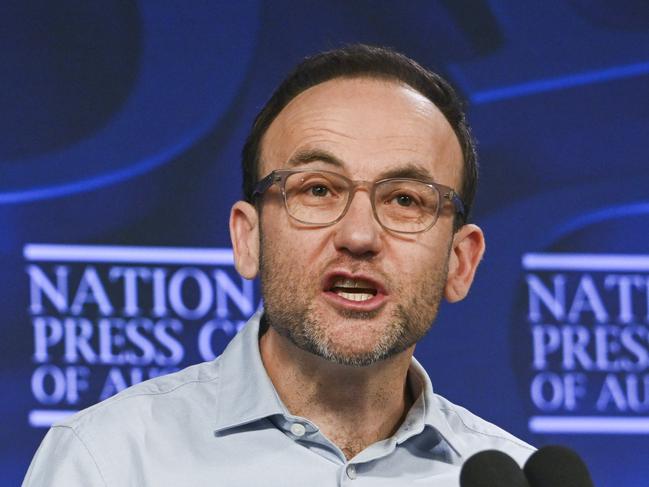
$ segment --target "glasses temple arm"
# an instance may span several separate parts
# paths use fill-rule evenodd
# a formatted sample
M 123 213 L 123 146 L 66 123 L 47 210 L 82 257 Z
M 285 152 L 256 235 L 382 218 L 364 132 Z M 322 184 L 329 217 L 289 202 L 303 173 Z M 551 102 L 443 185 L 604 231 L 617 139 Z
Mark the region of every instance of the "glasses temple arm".
M 275 173 L 271 173 L 259 181 L 255 186 L 252 196 L 253 199 L 262 194 L 270 188 L 275 181 Z
M 456 212 L 463 217 L 465 216 L 465 206 L 460 196 L 454 191 L 452 190 L 444 196 L 450 201 L 451 201 L 454 206 Z

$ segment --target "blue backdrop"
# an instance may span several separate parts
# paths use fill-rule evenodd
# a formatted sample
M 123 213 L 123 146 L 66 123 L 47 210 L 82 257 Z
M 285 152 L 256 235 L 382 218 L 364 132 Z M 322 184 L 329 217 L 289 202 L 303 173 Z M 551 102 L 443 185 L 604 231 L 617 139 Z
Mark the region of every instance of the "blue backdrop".
M 649 474 L 649 226 L 649 4 L 643 0 L 549 0 L 542 2 L 512 0 L 304 1 L 173 2 L 160 0 L 86 2 L 67 0 L 57 2 L 9 1 L 0 6 L 2 88 L 0 95 L 0 241 L 2 333 L 0 363 L 2 434 L 0 465 L 2 485 L 18 485 L 50 421 L 94 403 L 132 383 L 217 355 L 260 300 L 256 286 L 242 281 L 232 269 L 227 223 L 230 204 L 240 197 L 240 149 L 252 119 L 276 85 L 301 57 L 352 41 L 392 46 L 449 78 L 468 101 L 470 119 L 479 144 L 481 178 L 474 218 L 486 231 L 487 252 L 470 297 L 460 304 L 443 306 L 435 326 L 415 352 L 430 373 L 437 391 L 537 446 L 556 442 L 572 446 L 587 460 L 598 487 L 646 487 Z

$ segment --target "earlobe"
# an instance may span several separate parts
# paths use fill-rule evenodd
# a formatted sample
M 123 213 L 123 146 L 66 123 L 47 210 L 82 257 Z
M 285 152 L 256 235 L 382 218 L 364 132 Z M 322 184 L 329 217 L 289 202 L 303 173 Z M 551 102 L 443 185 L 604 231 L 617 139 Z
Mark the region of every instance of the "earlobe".
M 471 224 L 467 224 L 462 227 L 455 233 L 449 259 L 449 268 L 445 291 L 445 297 L 450 302 L 454 302 L 462 300 L 468 293 L 474 278 L 476 270 L 481 260 L 485 250 L 485 242 L 483 232 L 478 226 Z
M 235 266 L 240 275 L 247 279 L 254 279 L 258 273 L 259 267 L 259 220 L 256 208 L 252 205 L 243 201 L 238 201 L 233 206 L 231 210 L 229 227 L 234 256 Z

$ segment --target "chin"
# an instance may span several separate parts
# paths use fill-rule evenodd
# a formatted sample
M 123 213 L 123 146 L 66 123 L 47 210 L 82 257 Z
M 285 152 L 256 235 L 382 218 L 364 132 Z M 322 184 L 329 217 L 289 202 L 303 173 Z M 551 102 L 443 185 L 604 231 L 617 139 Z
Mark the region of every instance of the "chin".
M 402 352 L 408 348 L 407 344 L 400 340 L 394 340 L 394 336 L 382 336 L 381 339 L 359 336 L 357 334 L 350 340 L 342 340 L 340 336 L 336 341 L 330 337 L 328 340 L 311 343 L 308 351 L 317 355 L 326 360 L 340 365 L 357 366 L 369 366 L 390 358 Z

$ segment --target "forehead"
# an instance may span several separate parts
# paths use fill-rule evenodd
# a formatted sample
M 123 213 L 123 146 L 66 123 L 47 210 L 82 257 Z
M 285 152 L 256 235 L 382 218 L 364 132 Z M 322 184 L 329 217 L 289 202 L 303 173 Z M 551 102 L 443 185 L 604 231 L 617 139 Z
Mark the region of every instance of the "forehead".
M 462 152 L 456 136 L 446 118 L 432 102 L 411 87 L 394 81 L 366 78 L 337 78 L 312 87 L 294 98 L 279 114 L 271 124 L 262 140 L 260 174 L 264 175 L 275 169 L 288 167 L 295 154 L 311 151 L 326 151 L 342 162 L 340 170 L 355 178 L 375 179 L 401 165 L 422 168 L 434 181 L 458 187 L 462 170 Z M 323 164 L 316 160 L 312 164 Z

